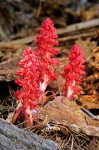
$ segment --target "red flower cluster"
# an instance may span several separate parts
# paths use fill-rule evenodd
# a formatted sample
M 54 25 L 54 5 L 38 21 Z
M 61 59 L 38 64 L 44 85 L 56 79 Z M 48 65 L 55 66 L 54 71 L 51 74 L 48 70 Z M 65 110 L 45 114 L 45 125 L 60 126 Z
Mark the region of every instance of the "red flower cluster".
M 69 54 L 68 56 L 70 61 L 69 64 L 67 64 L 64 68 L 64 75 L 63 75 L 66 80 L 65 87 L 65 94 L 67 98 L 72 98 L 76 92 L 78 95 L 81 89 L 76 85 L 79 85 L 82 81 L 84 78 L 86 74 L 84 70 L 85 66 L 83 65 L 84 61 L 83 52 L 82 54 L 82 50 L 76 43 L 72 48 L 72 49 Z
M 34 113 L 37 107 L 37 101 L 38 99 L 42 100 L 46 88 L 49 83 L 57 77 L 56 70 L 52 68 L 54 64 L 55 65 L 58 65 L 59 62 L 57 58 L 53 58 L 53 56 L 58 54 L 60 49 L 54 48 L 54 46 L 58 46 L 58 37 L 56 34 L 56 30 L 52 21 L 49 17 L 44 22 L 43 20 L 42 26 L 40 30 L 40 34 L 37 35 L 35 43 L 36 43 L 37 47 L 35 53 L 31 47 L 24 51 L 23 56 L 23 57 L 19 63 L 20 68 L 17 72 L 17 76 L 18 75 L 21 77 L 15 80 L 15 81 L 20 87 L 21 85 L 21 89 L 15 92 L 15 96 L 19 101 L 22 104 L 16 110 L 20 116 L 20 112 L 24 117 L 25 122 L 26 120 L 26 126 L 29 126 L 33 124 L 33 111 Z M 72 48 L 72 49 L 68 56 L 70 61 L 69 64 L 64 67 L 64 72 L 63 76 L 66 80 L 65 87 L 65 94 L 67 98 L 69 98 L 73 97 L 75 93 L 80 91 L 80 88 L 76 85 L 80 84 L 85 76 L 84 65 L 83 66 L 84 60 L 82 52 L 82 51 L 79 46 L 75 44 Z
M 59 53 L 59 49 L 53 47 L 55 46 L 53 45 L 58 46 L 58 40 L 57 42 L 58 36 L 56 34 L 56 30 L 52 21 L 50 18 L 47 18 L 44 22 L 43 20 L 42 26 L 40 30 L 40 34 L 38 34 L 36 39 L 36 43 L 38 46 L 36 50 L 36 55 L 38 56 L 41 63 L 41 80 L 42 82 L 40 84 L 40 88 L 42 92 L 44 92 L 47 86 L 50 82 L 52 80 L 56 79 L 57 76 L 55 72 L 55 68 L 54 70 L 52 70 L 52 66 L 54 65 L 58 65 L 58 59 L 56 58 L 52 58 L 52 56 L 57 54 Z
M 33 51 L 33 50 L 31 47 L 29 48 L 28 49 L 24 51 L 23 56 L 23 57 L 19 63 L 19 66 L 23 67 L 21 69 L 17 71 L 17 76 L 18 74 L 21 78 L 20 79 L 16 79 L 15 81 L 18 85 L 22 87 L 20 91 L 16 91 L 15 96 L 15 97 L 21 101 L 21 105 L 22 105 L 20 109 L 22 110 L 23 115 L 25 118 L 26 121 L 27 119 L 27 124 L 30 124 L 31 125 L 33 121 L 32 114 L 32 110 L 37 108 L 37 100 L 39 96 L 40 91 L 39 87 L 40 79 L 40 71 L 41 71 L 40 67 L 40 63 Z
M 22 87 L 21 90 L 16 91 L 15 96 L 20 102 L 21 100 L 21 105 L 19 109 L 16 111 L 20 111 L 23 115 L 25 117 L 26 125 L 27 126 L 32 125 L 33 123 L 33 117 L 32 110 L 37 108 L 37 100 L 40 99 L 41 101 L 44 95 L 44 92 L 46 88 L 50 81 L 55 79 L 56 77 L 55 69 L 52 70 L 52 65 L 56 65 L 58 64 L 58 60 L 56 58 L 52 58 L 53 55 L 58 54 L 59 50 L 57 48 L 53 48 L 54 45 L 58 45 L 58 41 L 56 40 L 58 37 L 55 32 L 56 30 L 52 21 L 50 18 L 47 18 L 44 22 L 43 20 L 42 26 L 40 30 L 40 34 L 37 35 L 36 43 L 38 46 L 35 53 L 33 52 L 32 48 L 28 48 L 23 54 L 23 57 L 19 63 L 19 66 L 21 66 L 21 69 L 17 71 L 17 75 L 18 75 L 22 78 L 20 79 L 16 79 L 16 81 L 15 81 L 18 85 Z

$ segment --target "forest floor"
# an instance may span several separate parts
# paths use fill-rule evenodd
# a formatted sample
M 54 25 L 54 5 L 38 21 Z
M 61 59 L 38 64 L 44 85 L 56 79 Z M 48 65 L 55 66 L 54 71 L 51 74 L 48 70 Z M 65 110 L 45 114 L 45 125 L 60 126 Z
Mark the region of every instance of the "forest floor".
M 60 148 L 70 150 L 99 150 L 99 5 L 98 0 L 96 2 L 85 0 L 86 1 L 81 0 L 78 2 L 74 0 L 56 0 L 43 1 L 21 0 L 20 1 L 14 0 L 6 1 L 0 2 L 0 55 L 0 118 L 10 121 L 17 104 L 16 105 L 16 100 L 14 97 L 14 93 L 18 87 L 14 82 L 16 77 L 16 71 L 18 68 L 18 63 L 22 56 L 23 51 L 31 45 L 35 50 L 35 45 L 33 42 L 43 20 L 49 17 L 52 19 L 55 25 L 59 39 L 59 45 L 60 53 L 57 57 L 59 58 L 60 62 L 59 66 L 57 69 L 58 73 L 62 73 L 63 66 L 68 62 L 67 56 L 68 52 L 75 43 L 79 45 L 82 49 L 84 54 L 85 62 L 86 77 L 81 85 L 82 89 L 82 94 L 71 101 L 61 96 L 61 92 L 63 88 L 64 81 L 60 75 L 58 80 L 53 82 L 48 86 L 47 91 L 46 99 L 44 105 L 39 105 L 38 109 L 40 113 L 40 120 L 31 127 L 29 128 L 24 128 L 23 123 L 19 121 L 15 122 L 14 124 L 21 128 L 32 131 L 45 138 L 55 141 Z M 53 91 L 56 94 L 53 97 Z

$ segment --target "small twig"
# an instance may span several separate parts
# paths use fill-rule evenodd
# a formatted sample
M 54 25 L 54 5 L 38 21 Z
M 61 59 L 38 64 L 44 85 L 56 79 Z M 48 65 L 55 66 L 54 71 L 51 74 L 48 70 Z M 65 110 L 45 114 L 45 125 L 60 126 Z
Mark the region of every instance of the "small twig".
M 95 48 L 91 51 L 93 51 L 95 53 L 99 51 L 99 46 Z
M 65 37 L 59 38 L 59 41 L 63 42 L 66 41 L 77 39 L 83 37 L 83 38 L 96 36 L 95 30 L 94 32 L 87 33 L 83 33 L 74 35 L 70 35 Z
M 5 32 L 2 28 L 2 26 L 0 26 L 0 36 L 1 36 L 3 40 L 8 40 L 8 38 Z
M 99 120 L 99 117 L 98 117 L 94 115 L 89 111 L 85 108 L 81 108 L 82 111 L 83 109 L 83 113 L 84 112 L 90 117 L 95 120 Z
M 41 12 L 42 0 L 40 0 L 39 7 L 38 8 L 36 17 L 39 18 L 40 12 Z
M 72 137 L 72 141 L 71 146 L 71 150 L 73 150 L 74 140 L 73 135 Z
M 58 78 L 56 80 L 58 85 L 59 91 L 60 96 L 62 96 L 61 89 Z

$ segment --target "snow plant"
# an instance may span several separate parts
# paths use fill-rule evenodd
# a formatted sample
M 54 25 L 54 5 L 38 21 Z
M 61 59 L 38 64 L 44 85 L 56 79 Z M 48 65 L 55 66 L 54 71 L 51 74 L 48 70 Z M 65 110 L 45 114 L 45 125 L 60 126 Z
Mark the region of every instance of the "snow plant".
M 81 88 L 77 86 L 81 83 L 85 76 L 86 75 L 85 70 L 84 61 L 83 52 L 81 48 L 76 44 L 72 47 L 72 48 L 68 55 L 69 61 L 70 61 L 66 66 L 65 64 L 63 77 L 67 80 L 66 81 L 64 87 L 65 96 L 68 98 L 73 98 L 74 96 L 74 94 L 79 95 L 81 90 Z
M 58 37 L 56 33 L 56 29 L 53 22 L 50 18 L 48 18 L 42 22 L 42 25 L 40 29 L 40 33 L 38 34 L 37 34 L 35 43 L 37 47 L 35 51 L 30 47 L 26 49 L 23 53 L 23 57 L 20 61 L 18 65 L 20 66 L 20 70 L 19 68 L 16 73 L 19 77 L 15 81 L 21 88 L 15 92 L 15 96 L 19 102 L 20 103 L 19 107 L 16 108 L 15 113 L 16 114 L 17 112 L 18 116 L 18 117 L 22 116 L 24 117 L 25 125 L 29 126 L 33 125 L 34 117 L 34 113 L 36 113 L 38 102 L 39 99 L 41 103 L 42 104 L 44 100 L 44 95 L 46 88 L 51 81 L 56 79 L 57 75 L 55 67 L 52 66 L 56 66 L 60 63 L 59 62 L 58 58 L 53 58 L 53 56 L 58 54 L 59 53 L 59 49 L 53 46 L 59 46 Z M 81 49 L 78 45 L 74 45 L 68 56 L 70 61 L 69 64 L 64 67 L 64 72 L 63 76 L 66 80 L 66 82 L 64 86 L 64 93 L 67 98 L 73 98 L 74 94 L 75 93 L 79 94 L 80 88 L 76 85 L 80 84 L 85 76 L 84 65 L 83 66 L 84 61 L 83 54 Z

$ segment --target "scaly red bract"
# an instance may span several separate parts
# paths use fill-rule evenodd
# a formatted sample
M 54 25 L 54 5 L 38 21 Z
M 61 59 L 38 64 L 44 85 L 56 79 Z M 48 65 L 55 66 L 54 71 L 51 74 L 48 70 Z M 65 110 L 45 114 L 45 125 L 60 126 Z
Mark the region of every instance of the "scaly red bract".
M 24 117 L 27 122 L 28 125 L 26 126 L 32 125 L 33 121 L 32 114 L 32 110 L 37 108 L 37 100 L 39 96 L 40 91 L 39 87 L 40 79 L 40 63 L 38 59 L 37 58 L 37 57 L 33 51 L 33 50 L 30 46 L 28 49 L 24 51 L 23 56 L 24 57 L 20 60 L 19 65 L 20 66 L 22 67 L 17 71 L 17 75 L 21 76 L 20 77 L 20 78 L 15 80 L 15 81 L 18 85 L 22 87 L 21 90 L 16 91 L 15 93 L 15 97 L 20 101 L 21 101 L 22 104 L 21 109 L 21 113 L 22 113 Z M 20 109 L 19 110 L 20 112 Z
M 54 47 L 54 46 L 58 46 L 59 44 L 58 39 L 57 41 L 58 37 L 56 33 L 56 30 L 54 26 L 53 21 L 49 18 L 46 19 L 46 20 L 42 22 L 42 25 L 40 29 L 40 34 L 38 34 L 36 38 L 36 42 L 37 46 L 38 46 L 36 50 L 36 54 L 39 58 L 39 59 L 41 62 L 41 78 L 42 82 L 40 84 L 40 88 L 42 92 L 44 92 L 47 86 L 50 82 L 52 80 L 56 79 L 57 75 L 54 68 L 53 70 L 52 68 L 53 65 L 58 65 L 59 62 L 57 58 L 52 58 L 53 56 L 58 54 L 59 53 L 59 49 L 55 48 Z
M 68 98 L 73 98 L 75 93 L 78 94 L 79 94 L 80 90 L 81 90 L 78 86 L 82 81 L 84 78 L 86 74 L 84 70 L 85 69 L 84 62 L 84 58 L 82 50 L 76 43 L 72 48 L 72 49 L 69 54 L 68 57 L 70 61 L 69 64 L 67 64 L 64 68 L 64 73 L 63 75 L 66 80 L 65 87 L 65 96 Z

